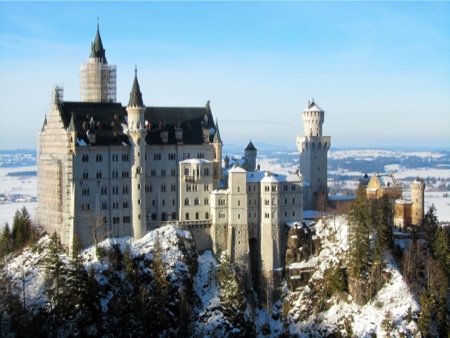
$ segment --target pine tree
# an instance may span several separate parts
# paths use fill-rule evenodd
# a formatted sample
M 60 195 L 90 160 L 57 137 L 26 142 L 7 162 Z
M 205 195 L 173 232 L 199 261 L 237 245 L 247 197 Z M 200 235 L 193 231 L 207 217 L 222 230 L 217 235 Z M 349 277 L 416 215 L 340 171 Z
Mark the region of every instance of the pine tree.
M 432 247 L 433 257 L 440 262 L 448 277 L 450 277 L 450 252 L 449 239 L 447 234 L 442 227 L 438 227 L 434 235 L 434 239 L 432 243 Z
M 33 228 L 31 218 L 25 206 L 19 211 L 18 209 L 16 212 L 13 219 L 12 235 L 13 249 L 15 250 L 19 250 L 25 246 L 29 241 L 35 237 L 35 231 Z
M 155 301 L 160 310 L 160 328 L 161 332 L 166 329 L 167 319 L 166 308 L 168 301 L 169 282 L 167 280 L 167 274 L 162 257 L 162 249 L 161 244 L 159 238 L 155 243 L 154 247 L 153 256 L 153 260 L 151 265 L 153 274 L 153 285 L 152 295 Z
M 2 233 L 2 235 L 0 239 L 0 259 L 5 256 L 12 252 L 12 236 L 8 223 L 6 223 Z
M 356 199 L 354 200 L 349 212 L 348 219 L 349 226 L 348 237 L 349 250 L 348 255 L 348 261 L 349 275 L 351 278 L 358 279 L 362 277 L 368 270 L 370 259 L 370 229 L 371 221 L 369 205 L 364 186 L 360 184 L 356 192 Z

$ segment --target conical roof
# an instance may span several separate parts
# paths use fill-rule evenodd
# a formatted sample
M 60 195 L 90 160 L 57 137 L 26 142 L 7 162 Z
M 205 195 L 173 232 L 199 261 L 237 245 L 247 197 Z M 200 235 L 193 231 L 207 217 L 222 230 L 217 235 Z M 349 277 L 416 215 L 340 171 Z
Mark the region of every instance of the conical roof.
M 97 22 L 97 30 L 94 42 L 91 45 L 91 52 L 90 57 L 93 58 L 99 58 L 103 64 L 107 64 L 106 56 L 105 54 L 105 50 L 103 46 L 99 30 L 99 25 Z
M 248 151 L 252 151 L 257 150 L 251 141 L 251 139 L 249 143 L 247 146 L 244 150 Z
M 70 122 L 68 129 L 68 132 L 76 132 L 76 129 L 74 119 L 74 114 L 72 111 L 72 114 Z
M 144 107 L 143 98 L 142 100 L 142 95 L 137 77 L 137 69 L 135 69 L 135 76 L 129 101 L 128 106 L 143 107 Z
M 215 143 L 222 143 L 222 142 L 219 130 L 218 120 L 216 120 L 216 129 L 214 134 L 213 141 Z

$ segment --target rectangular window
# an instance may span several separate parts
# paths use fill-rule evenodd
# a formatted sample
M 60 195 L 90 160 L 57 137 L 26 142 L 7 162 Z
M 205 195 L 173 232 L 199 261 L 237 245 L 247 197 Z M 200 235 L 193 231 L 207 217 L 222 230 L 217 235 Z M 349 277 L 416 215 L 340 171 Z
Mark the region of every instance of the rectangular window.
M 161 160 L 161 153 L 155 153 L 154 156 L 154 160 Z

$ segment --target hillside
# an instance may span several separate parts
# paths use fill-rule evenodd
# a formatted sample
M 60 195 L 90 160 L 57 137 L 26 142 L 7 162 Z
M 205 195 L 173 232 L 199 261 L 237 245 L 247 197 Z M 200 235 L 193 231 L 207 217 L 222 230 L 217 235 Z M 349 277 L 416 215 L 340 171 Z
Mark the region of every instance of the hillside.
M 327 285 L 326 274 L 333 269 L 344 269 L 348 247 L 347 239 L 348 225 L 346 217 L 338 217 L 322 220 L 310 227 L 315 241 L 320 248 L 319 252 L 298 263 L 293 263 L 290 267 L 310 272 L 310 277 L 296 289 L 287 291 L 286 296 L 285 308 L 288 318 L 288 329 L 290 334 L 297 334 L 304 337 L 338 335 L 347 336 L 368 337 L 373 335 L 380 336 L 411 336 L 418 332 L 417 324 L 414 320 L 420 308 L 417 301 L 410 291 L 401 274 L 391 254 L 386 251 L 383 264 L 384 285 L 368 304 L 361 306 L 355 303 L 348 291 L 330 292 L 332 285 Z
M 100 242 L 98 248 L 93 246 L 81 251 L 76 259 L 68 257 L 58 244 L 57 238 L 46 235 L 35 244 L 27 247 L 18 254 L 10 254 L 2 264 L 0 299 L 0 311 L 3 315 L 1 336 L 13 332 L 24 336 L 45 337 L 52 334 L 60 337 L 79 336 L 128 336 L 143 337 L 147 336 L 236 337 L 246 336 L 271 337 L 285 336 L 304 337 L 345 336 L 370 337 L 375 336 L 410 337 L 419 335 L 419 323 L 423 318 L 424 309 L 410 288 L 414 283 L 407 283 L 398 266 L 399 256 L 394 257 L 389 250 L 385 251 L 382 259 L 381 288 L 363 305 L 352 297 L 349 289 L 347 269 L 349 246 L 347 239 L 349 227 L 346 216 L 322 219 L 315 224 L 291 224 L 289 246 L 295 245 L 296 256 L 287 255 L 286 278 L 283 287 L 283 295 L 269 311 L 256 307 L 251 295 L 241 288 L 225 253 L 216 257 L 209 251 L 198 255 L 190 232 L 167 226 L 147 233 L 142 239 L 124 238 L 111 238 Z M 394 246 L 406 253 L 410 241 L 397 239 Z M 432 321 L 426 324 L 432 332 L 437 333 L 436 324 Z

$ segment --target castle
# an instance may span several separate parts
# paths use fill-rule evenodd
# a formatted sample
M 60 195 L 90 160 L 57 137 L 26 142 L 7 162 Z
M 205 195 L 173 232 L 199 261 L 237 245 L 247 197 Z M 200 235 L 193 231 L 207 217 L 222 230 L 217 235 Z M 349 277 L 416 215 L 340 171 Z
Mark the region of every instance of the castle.
M 370 199 L 379 199 L 386 195 L 393 205 L 394 213 L 393 225 L 396 230 L 402 231 L 411 230 L 409 226 L 421 226 L 424 218 L 424 193 L 426 185 L 422 179 L 417 178 L 410 184 L 411 192 L 411 199 L 403 199 L 403 186 L 398 182 L 393 173 L 387 174 L 380 174 L 374 173 L 370 179 L 366 173 L 362 181 L 366 188 L 366 196 Z
M 50 233 L 57 231 L 63 244 L 70 250 L 76 241 L 83 247 L 96 243 L 106 237 L 132 236 L 139 239 L 149 230 L 170 224 L 191 232 L 197 248 L 200 252 L 211 249 L 216 253 L 226 250 L 246 286 L 258 286 L 258 293 L 264 298 L 268 289 L 276 290 L 282 278 L 288 224 L 302 221 L 303 205 L 302 177 L 299 173 L 285 174 L 261 171 L 257 165 L 257 149 L 250 141 L 241 160 L 229 166 L 228 158 L 222 159 L 223 142 L 209 102 L 199 107 L 145 107 L 136 69 L 128 104 L 124 106 L 116 101 L 116 66 L 108 64 L 98 26 L 88 61 L 80 67 L 80 102 L 64 101 L 62 88 L 54 88 L 52 104 L 38 137 L 38 179 L 39 207 L 36 216 L 38 223 Z M 323 112 L 313 101 L 304 112 L 305 129 L 312 129 L 314 134 L 298 139 L 305 161 L 313 160 L 307 172 L 314 176 L 312 197 L 321 189 L 326 189 L 326 152 L 329 147 L 329 138 L 321 136 Z M 315 166 L 320 167 L 320 173 L 315 173 Z

